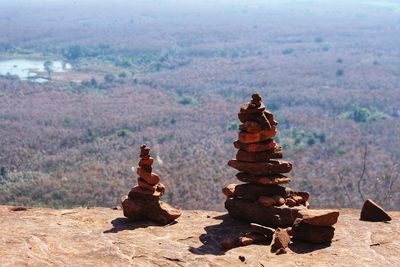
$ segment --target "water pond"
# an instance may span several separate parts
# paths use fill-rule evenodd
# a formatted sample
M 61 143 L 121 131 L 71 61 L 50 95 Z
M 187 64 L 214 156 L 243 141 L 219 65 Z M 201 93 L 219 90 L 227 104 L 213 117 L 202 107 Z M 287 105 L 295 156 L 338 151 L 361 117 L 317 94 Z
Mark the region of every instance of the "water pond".
M 0 75 L 7 75 L 18 76 L 22 80 L 31 80 L 35 82 L 43 83 L 49 81 L 44 77 L 39 77 L 38 73 L 46 72 L 45 65 L 46 61 L 40 60 L 16 59 L 12 59 L 10 60 L 4 60 L 0 61 Z M 67 71 L 73 67 L 69 64 L 62 61 L 57 60 L 50 63 L 52 63 L 50 67 L 52 72 L 63 72 Z

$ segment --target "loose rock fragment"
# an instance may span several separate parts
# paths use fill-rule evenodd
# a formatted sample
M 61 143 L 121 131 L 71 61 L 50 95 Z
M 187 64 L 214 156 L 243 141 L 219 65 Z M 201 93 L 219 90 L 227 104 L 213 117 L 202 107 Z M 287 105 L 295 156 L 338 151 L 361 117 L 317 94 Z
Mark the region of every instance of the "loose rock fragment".
M 370 199 L 369 199 L 367 200 L 366 200 L 362 208 L 361 214 L 360 216 L 360 220 L 367 221 L 378 222 L 391 221 L 392 218 L 388 215 L 384 209 Z

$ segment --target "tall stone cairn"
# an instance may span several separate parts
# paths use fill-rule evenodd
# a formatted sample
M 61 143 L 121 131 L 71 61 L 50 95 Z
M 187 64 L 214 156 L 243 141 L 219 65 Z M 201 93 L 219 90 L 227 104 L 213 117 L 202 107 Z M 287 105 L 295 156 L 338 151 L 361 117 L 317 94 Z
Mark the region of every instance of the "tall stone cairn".
M 238 115 L 240 122 L 238 140 L 234 142 L 234 147 L 238 149 L 235 159 L 229 161 L 228 165 L 238 170 L 237 179 L 245 183 L 242 184 L 231 184 L 224 188 L 223 192 L 227 197 L 225 206 L 231 216 L 243 220 L 268 226 L 279 226 L 292 225 L 295 219 L 299 217 L 299 210 L 308 208 L 309 193 L 305 192 L 296 192 L 287 187 L 280 186 L 289 183 L 291 179 L 286 174 L 292 170 L 292 164 L 288 161 L 280 160 L 283 156 L 282 147 L 272 139 L 277 135 L 277 122 L 272 114 L 266 108 L 259 93 L 254 93 L 250 102 L 246 103 L 242 106 Z
M 267 110 L 259 93 L 253 93 L 251 101 L 242 106 L 238 115 L 240 122 L 238 140 L 233 143 L 238 150 L 235 159 L 229 161 L 228 165 L 240 171 L 235 177 L 244 184 L 231 184 L 222 189 L 227 198 L 225 206 L 231 216 L 237 219 L 266 226 L 279 227 L 291 226 L 290 233 L 294 239 L 315 243 L 326 243 L 332 240 L 334 232 L 333 226 L 338 220 L 339 212 L 330 210 L 308 210 L 310 194 L 306 192 L 297 192 L 281 185 L 291 182 L 291 178 L 286 175 L 292 170 L 292 164 L 288 161 L 282 160 L 283 154 L 282 147 L 272 139 L 277 135 L 277 123 L 272 113 Z
M 140 160 L 136 169 L 139 176 L 137 182 L 138 184 L 131 189 L 128 196 L 123 196 L 121 200 L 123 209 L 124 216 L 125 216 L 135 221 L 148 219 L 164 225 L 172 222 L 180 216 L 181 212 L 164 202 L 160 200 L 161 196 L 165 193 L 165 186 L 160 182 L 160 178 L 156 173 L 152 172 L 152 165 L 154 160 L 150 154 L 150 148 L 143 144 L 140 148 Z

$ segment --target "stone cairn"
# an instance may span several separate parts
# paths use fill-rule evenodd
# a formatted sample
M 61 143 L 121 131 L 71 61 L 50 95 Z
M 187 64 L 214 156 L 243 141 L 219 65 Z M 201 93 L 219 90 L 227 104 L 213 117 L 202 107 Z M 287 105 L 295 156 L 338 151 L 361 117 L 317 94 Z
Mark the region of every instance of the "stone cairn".
M 149 219 L 163 225 L 171 223 L 181 215 L 181 212 L 164 202 L 160 201 L 160 197 L 165 193 L 165 186 L 160 182 L 160 178 L 157 174 L 152 172 L 152 165 L 154 160 L 150 154 L 150 148 L 143 144 L 140 148 L 140 160 L 136 169 L 139 176 L 137 185 L 131 189 L 128 196 L 123 196 L 121 200 L 123 209 L 124 216 L 125 216 L 135 221 Z
M 223 193 L 227 196 L 225 206 L 231 217 L 254 224 L 273 227 L 285 227 L 292 226 L 297 218 L 299 219 L 292 229 L 288 228 L 292 237 L 316 243 L 325 242 L 333 238 L 333 231 L 331 225 L 337 222 L 338 212 L 333 213 L 328 211 L 316 214 L 320 218 L 332 218 L 325 225 L 321 225 L 321 219 L 317 223 L 310 219 L 306 222 L 300 219 L 309 216 L 309 192 L 297 192 L 281 185 L 291 182 L 291 178 L 285 175 L 292 170 L 292 163 L 280 159 L 283 155 L 282 147 L 273 140 L 277 132 L 277 124 L 272 113 L 268 111 L 262 101 L 261 95 L 254 93 L 251 101 L 242 106 L 238 115 L 241 122 L 238 140 L 233 143 L 238 150 L 235 159 L 229 161 L 228 165 L 240 171 L 236 176 L 244 184 L 230 184 L 223 189 Z M 309 230 L 309 224 L 312 229 L 316 229 L 321 231 L 319 238 L 310 237 Z M 329 227 L 322 230 L 317 227 Z

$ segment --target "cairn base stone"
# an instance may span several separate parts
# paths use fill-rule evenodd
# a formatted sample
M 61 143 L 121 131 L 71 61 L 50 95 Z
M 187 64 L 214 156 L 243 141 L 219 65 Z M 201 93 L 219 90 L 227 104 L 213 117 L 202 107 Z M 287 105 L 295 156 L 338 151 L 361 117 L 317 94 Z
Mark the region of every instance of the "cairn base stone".
M 234 198 L 227 198 L 225 204 L 225 208 L 227 209 L 230 216 L 236 219 L 271 227 L 282 227 L 291 226 L 297 218 L 301 217 L 299 211 L 307 208 L 304 206 L 298 206 L 290 208 L 285 205 L 281 206 L 274 206 L 266 207 L 254 202 L 249 202 L 242 200 Z
M 301 219 L 297 219 L 293 225 L 291 231 L 294 239 L 295 239 L 307 242 L 319 244 L 324 243 L 330 243 L 334 236 L 335 227 L 329 226 L 321 226 L 311 225 L 305 222 Z
M 162 225 L 165 225 L 170 223 L 177 219 L 182 214 L 179 210 L 162 201 L 154 199 L 153 200 L 147 199 L 131 199 L 127 196 L 123 196 L 121 200 L 123 209 L 124 216 L 129 218 L 134 221 L 137 221 L 147 219 L 154 221 Z

